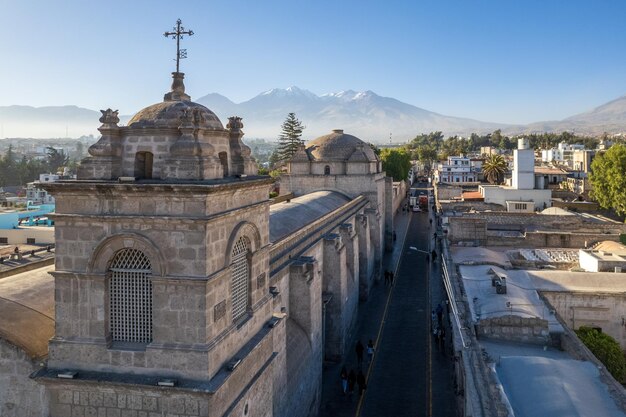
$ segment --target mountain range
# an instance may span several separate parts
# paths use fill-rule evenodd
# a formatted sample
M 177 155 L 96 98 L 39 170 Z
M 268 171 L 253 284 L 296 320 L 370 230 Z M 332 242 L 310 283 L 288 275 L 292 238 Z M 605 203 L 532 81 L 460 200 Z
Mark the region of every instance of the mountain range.
M 247 137 L 254 138 L 276 139 L 282 123 L 289 112 L 294 112 L 306 127 L 304 134 L 305 139 L 312 139 L 338 128 L 373 143 L 387 143 L 390 139 L 394 142 L 405 141 L 419 134 L 439 130 L 446 135 L 468 135 L 473 132 L 485 133 L 500 129 L 508 135 L 549 131 L 573 131 L 578 134 L 626 133 L 626 95 L 584 113 L 558 121 L 537 122 L 526 125 L 506 125 L 438 114 L 389 97 L 380 96 L 371 91 L 358 92 L 349 90 L 319 96 L 307 90 L 296 87 L 290 87 L 285 89 L 272 89 L 241 103 L 235 103 L 224 96 L 216 93 L 207 94 L 195 100 L 211 109 L 226 125 L 227 117 L 234 115 L 242 116 Z M 99 112 L 75 106 L 32 107 L 28 106 L 0 106 L 0 137 L 76 137 L 89 134 L 97 134 Z M 121 124 L 128 122 L 131 116 L 120 116 Z

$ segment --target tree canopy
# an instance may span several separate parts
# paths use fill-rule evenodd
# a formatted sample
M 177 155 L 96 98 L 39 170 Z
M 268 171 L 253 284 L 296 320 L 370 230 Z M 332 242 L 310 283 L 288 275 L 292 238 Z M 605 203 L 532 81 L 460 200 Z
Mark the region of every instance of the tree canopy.
M 600 153 L 595 157 L 591 165 L 591 172 L 589 178 L 593 188 L 590 195 L 604 208 L 613 209 L 618 215 L 626 215 L 626 145 L 622 144 L 615 144 L 607 151 L 604 154 Z
M 505 174 L 507 170 L 508 166 L 503 156 L 496 154 L 489 154 L 486 158 L 482 166 L 482 170 L 483 174 L 488 181 L 493 184 L 497 184 L 502 182 Z
M 380 153 L 380 157 L 383 163 L 383 168 L 386 172 L 387 176 L 393 177 L 394 181 L 400 181 L 406 179 L 411 166 L 411 161 L 410 156 L 405 149 L 383 148 Z
M 576 332 L 581 341 L 587 346 L 596 357 L 599 360 L 606 366 L 606 368 L 617 381 L 621 383 L 626 379 L 626 360 L 619 344 L 614 338 L 593 328 L 589 327 L 581 326 Z
M 296 117 L 295 113 L 291 112 L 287 116 L 281 127 L 281 132 L 278 141 L 279 142 L 275 157 L 269 159 L 274 159 L 273 163 L 280 162 L 284 162 L 291 158 L 297 150 L 300 145 L 304 143 L 302 139 L 301 140 L 302 133 L 305 127 L 300 120 Z

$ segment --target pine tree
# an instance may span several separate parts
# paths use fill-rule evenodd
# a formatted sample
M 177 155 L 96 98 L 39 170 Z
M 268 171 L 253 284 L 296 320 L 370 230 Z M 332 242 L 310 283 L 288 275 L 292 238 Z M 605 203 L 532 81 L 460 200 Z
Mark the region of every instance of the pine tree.
M 288 114 L 281 127 L 281 132 L 279 136 L 278 143 L 277 154 L 279 161 L 284 162 L 291 158 L 301 144 L 303 144 L 303 140 L 301 139 L 302 133 L 305 128 L 302 124 L 300 120 L 297 119 L 294 112 Z

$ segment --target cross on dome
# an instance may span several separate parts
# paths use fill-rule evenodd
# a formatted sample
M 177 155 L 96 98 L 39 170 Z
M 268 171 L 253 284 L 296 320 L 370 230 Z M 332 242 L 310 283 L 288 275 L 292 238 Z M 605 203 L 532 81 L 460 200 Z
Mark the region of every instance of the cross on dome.
M 177 51 L 176 56 L 176 73 L 180 72 L 179 71 L 179 65 L 180 59 L 184 59 L 187 58 L 187 53 L 186 49 L 180 49 L 180 41 L 184 35 L 192 36 L 195 33 L 191 30 L 186 31 L 182 24 L 181 19 L 177 19 L 175 28 L 173 26 L 173 32 L 165 32 L 164 35 L 166 37 L 172 36 L 172 39 L 176 39 L 176 47 Z

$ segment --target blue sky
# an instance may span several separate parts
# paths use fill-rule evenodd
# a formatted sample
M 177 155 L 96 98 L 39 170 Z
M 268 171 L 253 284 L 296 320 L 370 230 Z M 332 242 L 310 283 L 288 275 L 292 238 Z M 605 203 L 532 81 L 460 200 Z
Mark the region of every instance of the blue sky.
M 190 57 L 180 65 L 186 74 L 187 93 L 196 98 L 214 91 L 239 102 L 271 88 L 295 85 L 319 94 L 348 89 L 369 90 L 444 114 L 505 123 L 522 123 L 565 118 L 626 94 L 626 1 L 592 0 L 441 0 L 433 1 L 306 0 L 117 1 L 0 0 L 0 19 L 3 35 L 0 45 L 0 105 L 24 104 L 37 106 L 74 104 L 92 109 L 119 108 L 122 114 L 131 114 L 149 104 L 160 101 L 169 87 L 175 44 L 161 35 L 180 18 L 196 35 L 183 41 Z

